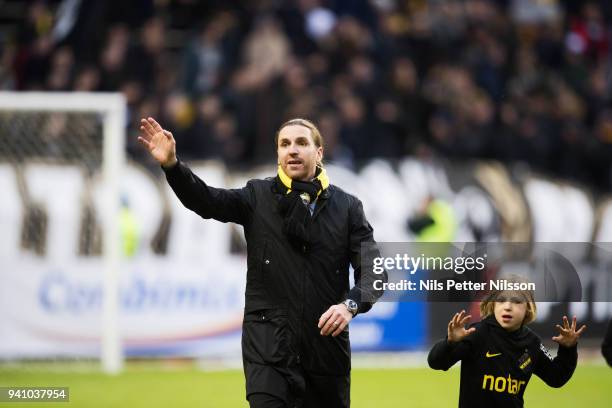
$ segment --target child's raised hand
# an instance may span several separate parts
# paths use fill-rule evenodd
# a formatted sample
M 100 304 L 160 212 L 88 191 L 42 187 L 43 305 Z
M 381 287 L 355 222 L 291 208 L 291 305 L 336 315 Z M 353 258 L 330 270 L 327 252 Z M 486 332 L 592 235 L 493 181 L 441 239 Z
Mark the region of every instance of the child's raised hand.
M 468 335 L 474 332 L 476 329 L 473 327 L 469 329 L 465 329 L 465 324 L 471 319 L 471 315 L 467 315 L 463 309 L 460 313 L 456 313 L 451 320 L 448 325 L 447 337 L 449 342 L 456 342 L 460 341 Z
M 565 347 L 572 347 L 577 344 L 578 339 L 583 332 L 586 328 L 586 325 L 582 325 L 580 329 L 576 331 L 576 317 L 574 316 L 572 320 L 572 324 L 570 326 L 567 316 L 563 316 L 563 327 L 556 325 L 556 327 L 559 331 L 559 335 L 552 337 L 552 340 L 556 342 Z

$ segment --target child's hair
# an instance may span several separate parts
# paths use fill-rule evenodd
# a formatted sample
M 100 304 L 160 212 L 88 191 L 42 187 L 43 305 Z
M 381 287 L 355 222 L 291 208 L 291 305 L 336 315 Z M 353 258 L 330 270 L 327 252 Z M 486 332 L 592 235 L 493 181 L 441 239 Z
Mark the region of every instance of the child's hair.
M 535 295 L 533 290 L 522 289 L 516 290 L 491 290 L 484 300 L 480 304 L 480 314 L 482 319 L 494 314 L 494 306 L 496 302 L 504 292 L 513 293 L 519 296 L 524 303 L 527 305 L 525 316 L 522 325 L 528 324 L 536 319 L 537 311 L 535 300 Z M 517 275 L 513 275 L 504 279 L 508 283 L 514 283 L 519 284 L 529 282 L 524 278 Z

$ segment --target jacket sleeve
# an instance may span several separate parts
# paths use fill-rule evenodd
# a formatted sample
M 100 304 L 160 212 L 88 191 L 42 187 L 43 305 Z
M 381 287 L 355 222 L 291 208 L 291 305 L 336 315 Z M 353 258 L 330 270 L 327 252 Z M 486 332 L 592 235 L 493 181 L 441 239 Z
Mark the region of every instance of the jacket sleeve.
M 349 291 L 348 298 L 354 300 L 358 305 L 358 313 L 364 313 L 371 309 L 374 303 L 382 296 L 384 291 L 375 289 L 375 281 L 380 280 L 383 282 L 388 282 L 386 270 L 381 273 L 374 273 L 373 262 L 374 257 L 380 256 L 379 252 L 373 237 L 373 229 L 366 219 L 361 201 L 356 198 L 349 209 L 350 235 L 350 261 L 354 271 L 354 276 L 355 286 Z M 363 259 L 365 264 L 361 265 Z M 362 257 L 362 249 L 364 252 Z
M 239 189 L 225 189 L 210 187 L 196 175 L 185 165 L 179 161 L 176 165 L 168 169 L 163 168 L 167 181 L 174 192 L 184 206 L 206 219 L 214 219 L 223 222 L 232 222 L 244 225 L 249 219 L 255 206 L 254 192 L 249 182 L 246 187 Z
M 429 352 L 428 361 L 429 366 L 433 369 L 446 371 L 457 362 L 468 355 L 470 348 L 469 343 L 462 341 L 455 343 L 449 343 L 446 337 L 436 343 Z
M 536 360 L 536 364 L 534 368 L 534 373 L 544 381 L 548 385 L 555 388 L 563 386 L 572 376 L 577 364 L 577 345 L 568 348 L 560 345 L 558 349 L 557 356 L 553 358 L 546 347 L 541 342 L 538 350 Z
M 612 319 L 608 324 L 608 326 L 607 331 L 602 344 L 602 353 L 607 362 L 611 367 L 612 365 Z

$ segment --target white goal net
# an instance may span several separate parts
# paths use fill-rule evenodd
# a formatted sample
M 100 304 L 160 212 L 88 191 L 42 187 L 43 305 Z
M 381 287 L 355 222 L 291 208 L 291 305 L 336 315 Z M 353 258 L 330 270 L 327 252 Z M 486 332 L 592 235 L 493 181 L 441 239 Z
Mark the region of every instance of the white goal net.
M 73 336 L 80 346 L 88 344 L 82 351 L 84 356 L 99 355 L 105 372 L 114 373 L 121 369 L 123 360 L 118 325 L 118 276 L 121 266 L 121 243 L 119 237 L 120 203 L 119 180 L 125 161 L 125 134 L 126 106 L 124 98 L 120 94 L 0 92 L 0 226 L 0 359 L 60 356 L 75 350 L 66 350 L 67 338 Z M 62 289 L 58 283 L 66 270 L 77 270 L 81 274 L 105 275 L 99 296 Z M 102 314 L 86 323 L 89 327 L 81 328 L 78 335 L 72 332 L 71 317 L 58 307 L 60 297 L 62 305 L 77 305 L 83 302 L 100 302 Z M 83 342 L 83 333 L 99 333 L 95 342 Z M 25 303 L 19 293 L 36 293 L 35 301 Z M 44 316 L 57 316 L 52 321 Z

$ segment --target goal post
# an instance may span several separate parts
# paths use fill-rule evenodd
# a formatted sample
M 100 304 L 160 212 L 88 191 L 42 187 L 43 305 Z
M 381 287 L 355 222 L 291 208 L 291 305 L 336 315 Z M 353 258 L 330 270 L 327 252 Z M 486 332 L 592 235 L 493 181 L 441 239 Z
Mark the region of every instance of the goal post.
M 119 327 L 119 276 L 121 267 L 120 214 L 120 177 L 126 161 L 125 153 L 126 131 L 126 102 L 124 96 L 119 93 L 49 92 L 0 92 L 0 115 L 8 111 L 12 114 L 25 113 L 78 113 L 93 114 L 100 120 L 102 137 L 100 172 L 102 177 L 101 184 L 104 192 L 100 203 L 101 217 L 104 221 L 101 252 L 103 259 L 104 278 L 102 297 L 101 363 L 104 372 L 113 374 L 119 372 L 122 368 L 124 360 Z M 9 135 L 0 133 L 0 144 L 5 143 L 9 140 Z M 10 126 L 6 125 L 3 132 L 10 132 Z

